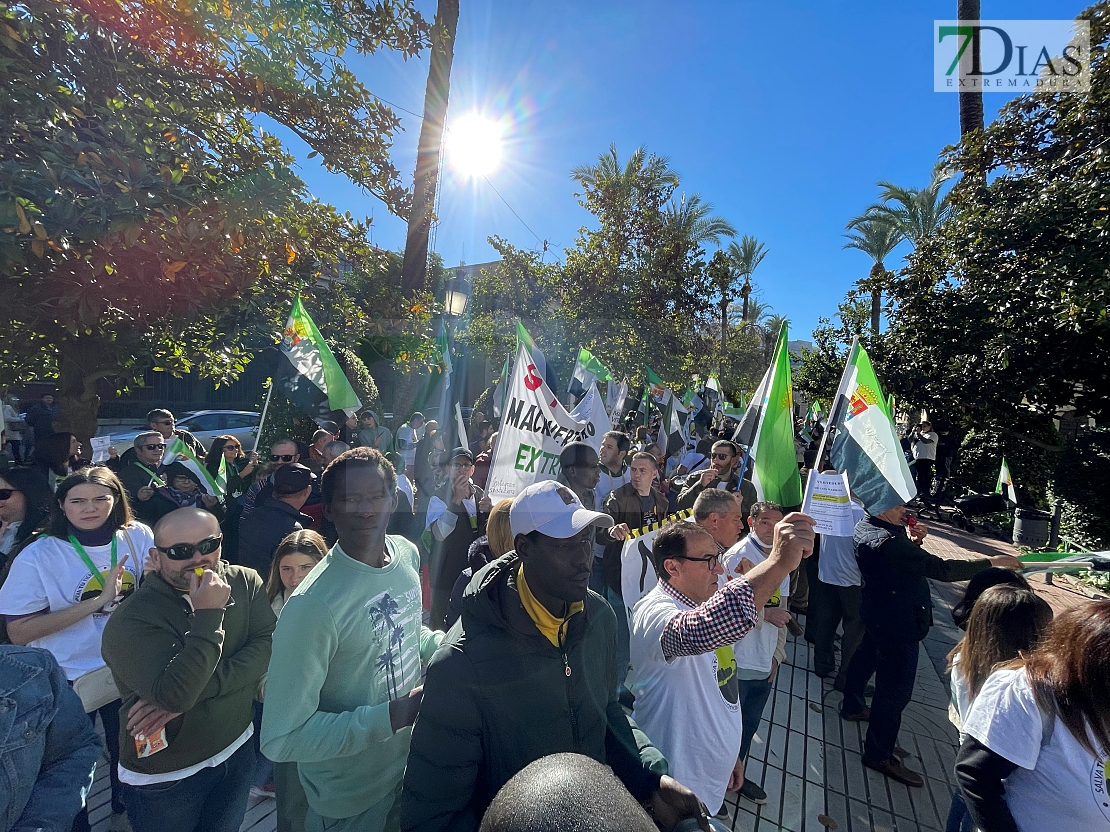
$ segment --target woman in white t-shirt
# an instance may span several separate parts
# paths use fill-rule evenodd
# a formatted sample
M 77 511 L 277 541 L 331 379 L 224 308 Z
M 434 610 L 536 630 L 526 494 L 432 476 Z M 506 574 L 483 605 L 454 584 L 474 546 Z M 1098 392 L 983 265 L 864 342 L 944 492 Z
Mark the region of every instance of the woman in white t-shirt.
M 948 655 L 951 678 L 951 702 L 949 713 L 952 723 L 961 731 L 972 702 L 993 670 L 998 666 L 1031 652 L 1052 620 L 1053 613 L 1048 604 L 1029 588 L 1010 584 L 990 586 L 975 601 L 966 624 L 967 633 Z M 962 796 L 958 790 L 953 796 L 945 832 L 969 832 L 972 823 Z
M 963 723 L 964 738 L 956 763 L 956 777 L 973 819 L 982 832 L 1039 832 L 1046 829 L 1095 831 L 1110 831 L 1110 795 L 1107 782 L 1110 771 L 1110 600 L 1090 603 L 1057 616 L 1032 654 L 993 672 L 978 692 Z
M 0 591 L 0 614 L 4 614 L 12 643 L 47 649 L 55 656 L 70 683 L 106 667 L 101 654 L 101 638 L 108 616 L 135 588 L 154 542 L 151 529 L 133 520 L 122 484 L 108 468 L 96 465 L 71 474 L 59 486 L 44 534 L 25 547 L 15 558 L 8 577 Z M 101 705 L 89 714 L 92 720 L 100 713 L 111 760 L 113 830 L 122 824 L 124 808 L 118 778 L 120 699 Z M 74 829 L 89 829 L 85 810 L 75 823 Z

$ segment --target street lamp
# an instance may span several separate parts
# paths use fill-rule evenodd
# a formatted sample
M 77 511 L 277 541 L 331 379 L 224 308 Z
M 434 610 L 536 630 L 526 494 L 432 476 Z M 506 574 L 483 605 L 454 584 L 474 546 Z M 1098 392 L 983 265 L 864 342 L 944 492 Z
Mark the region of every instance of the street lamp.
M 461 274 L 447 280 L 445 288 L 445 313 L 451 319 L 456 319 L 465 314 L 472 290 L 471 284 Z

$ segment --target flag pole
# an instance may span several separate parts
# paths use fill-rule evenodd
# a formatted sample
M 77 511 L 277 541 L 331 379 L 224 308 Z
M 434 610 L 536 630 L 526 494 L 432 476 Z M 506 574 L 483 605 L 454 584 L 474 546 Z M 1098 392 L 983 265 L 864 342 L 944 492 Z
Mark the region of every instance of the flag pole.
M 254 444 L 252 451 L 257 452 L 261 437 L 263 427 L 270 403 L 274 384 L 272 377 L 268 379 L 269 385 L 268 390 L 257 431 Z
M 859 336 L 854 336 L 846 359 L 846 363 L 840 379 L 828 417 L 825 430 L 820 441 L 813 471 L 820 472 L 830 434 L 834 433 L 837 422 L 837 409 L 841 404 L 840 390 L 843 386 L 851 365 L 851 359 L 859 341 Z M 816 478 L 807 475 L 806 484 L 803 496 L 803 507 L 807 504 L 811 496 Z

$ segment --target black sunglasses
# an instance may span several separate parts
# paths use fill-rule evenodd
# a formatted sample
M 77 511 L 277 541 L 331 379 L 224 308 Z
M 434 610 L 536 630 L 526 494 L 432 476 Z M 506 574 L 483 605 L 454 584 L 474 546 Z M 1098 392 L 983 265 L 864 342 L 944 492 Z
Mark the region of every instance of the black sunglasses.
M 181 543 L 166 547 L 154 546 L 159 551 L 167 555 L 171 560 L 182 561 L 188 560 L 193 557 L 194 552 L 203 555 L 207 555 L 217 550 L 221 546 L 223 534 L 202 540 L 198 544 Z
M 292 462 L 296 455 L 292 454 L 270 454 L 270 461 L 274 462 L 281 461 L 288 462 Z
M 673 559 L 679 559 L 696 562 L 702 562 L 707 563 L 709 569 L 711 570 L 719 564 L 719 555 L 713 555 L 706 557 L 673 556 Z
M 166 448 L 166 446 L 163 442 L 162 444 L 146 444 L 142 446 L 143 449 L 149 451 L 158 450 L 162 450 Z
M 5 501 L 11 498 L 15 493 L 19 493 L 17 489 L 4 488 L 6 489 L 0 489 L 0 501 Z

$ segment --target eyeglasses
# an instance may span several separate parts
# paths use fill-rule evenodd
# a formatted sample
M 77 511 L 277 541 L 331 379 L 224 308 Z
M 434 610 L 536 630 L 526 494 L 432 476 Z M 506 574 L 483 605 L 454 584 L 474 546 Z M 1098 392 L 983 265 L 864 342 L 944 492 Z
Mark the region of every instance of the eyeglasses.
M 236 445 L 226 445 L 222 448 L 225 453 L 230 452 L 239 452 L 241 449 L 241 447 Z
M 202 540 L 196 544 L 182 543 L 172 545 L 167 547 L 154 546 L 159 551 L 167 555 L 171 560 L 182 561 L 189 560 L 196 553 L 207 555 L 215 551 L 221 546 L 223 534 Z
M 467 461 L 461 462 L 452 462 L 449 467 L 461 470 L 465 469 L 469 469 L 474 467 L 474 463 Z
M 0 501 L 6 501 L 11 498 L 14 494 L 19 493 L 17 489 L 4 488 L 6 489 L 0 489 Z
M 705 562 L 711 571 L 719 565 L 719 555 L 713 555 L 706 557 L 673 556 L 673 559 L 678 559 L 696 562 Z
M 172 419 L 166 419 L 162 420 L 158 420 L 154 422 L 154 424 L 167 425 L 174 425 L 175 421 Z
M 725 460 L 731 459 L 734 455 L 727 453 L 712 453 L 712 459 Z
M 167 446 L 163 443 L 161 444 L 145 444 L 141 446 L 144 450 L 148 451 L 159 450 L 164 450 Z
M 270 454 L 270 461 L 274 462 L 281 461 L 286 462 L 290 462 L 294 461 L 296 454 Z

